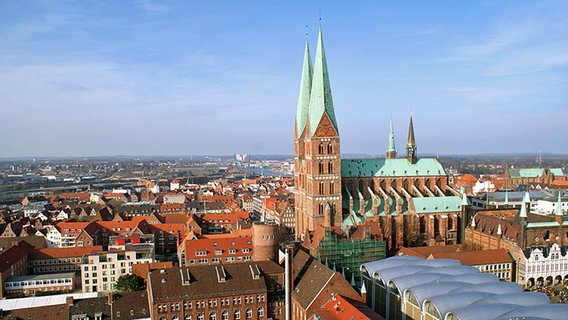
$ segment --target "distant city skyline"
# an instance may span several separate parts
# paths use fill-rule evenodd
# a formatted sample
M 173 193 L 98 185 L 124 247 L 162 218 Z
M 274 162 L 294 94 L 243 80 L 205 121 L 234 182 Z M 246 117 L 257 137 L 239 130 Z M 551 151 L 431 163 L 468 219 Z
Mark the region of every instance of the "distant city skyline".
M 293 131 L 306 36 L 314 55 L 320 14 L 342 153 L 381 155 L 387 150 L 389 121 L 393 120 L 397 152 L 403 156 L 410 112 L 413 116 L 418 154 L 554 153 L 566 154 L 568 107 L 568 18 L 568 1 L 521 2 L 517 1 L 422 1 L 388 2 L 292 1 L 267 3 L 260 1 L 96 1 L 92 2 L 2 1 L 0 9 L 0 157 L 64 156 L 165 155 L 293 154 Z

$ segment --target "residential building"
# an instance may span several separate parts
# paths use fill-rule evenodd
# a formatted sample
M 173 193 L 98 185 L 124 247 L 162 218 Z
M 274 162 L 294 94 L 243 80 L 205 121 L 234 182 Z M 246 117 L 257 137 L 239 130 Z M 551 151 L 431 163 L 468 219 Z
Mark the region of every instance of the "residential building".
M 28 263 L 29 271 L 34 274 L 45 274 L 49 273 L 79 271 L 82 261 L 82 257 L 86 254 L 90 254 L 94 252 L 99 252 L 103 250 L 102 246 L 85 246 L 81 247 L 49 248 L 33 250 L 30 251 Z
M 48 292 L 73 292 L 75 289 L 75 273 L 71 273 L 61 273 L 37 275 L 13 276 L 8 278 L 4 283 L 4 289 L 6 296 L 22 294 L 25 296 L 31 296 L 41 292 L 47 293 Z
M 150 302 L 151 314 L 152 319 L 254 319 L 283 319 L 285 314 L 277 309 L 282 307 L 283 291 L 274 289 L 282 287 L 284 270 L 272 261 L 253 262 L 205 266 L 195 266 L 157 270 L 149 273 L 147 289 Z
M 115 290 L 115 284 L 119 277 L 126 274 L 132 273 L 132 265 L 137 264 L 150 263 L 154 262 L 154 251 L 152 246 L 147 245 L 134 248 L 127 246 L 126 250 L 110 250 L 107 252 L 98 252 L 84 255 L 82 259 L 81 268 L 82 292 L 109 292 Z
M 568 280 L 568 255 L 566 246 L 554 243 L 548 246 L 529 247 L 524 249 L 523 253 L 518 262 L 519 279 L 525 280 L 521 284 L 527 287 L 532 287 L 536 285 L 555 284 Z

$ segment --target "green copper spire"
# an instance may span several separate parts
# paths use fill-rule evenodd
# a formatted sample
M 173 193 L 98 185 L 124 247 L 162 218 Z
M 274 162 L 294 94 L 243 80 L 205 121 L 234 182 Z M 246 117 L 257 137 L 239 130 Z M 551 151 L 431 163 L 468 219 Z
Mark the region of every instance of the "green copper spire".
M 397 153 L 396 151 L 394 137 L 394 133 L 392 119 L 390 121 L 390 127 L 388 141 L 388 148 L 386 152 L 386 158 L 391 159 L 393 159 L 397 157 Z
M 527 217 L 527 213 L 526 206 L 527 208 L 527 203 L 530 203 L 530 196 L 528 191 L 526 191 L 523 197 L 523 199 L 519 215 L 519 217 L 525 218 Z
M 406 147 L 406 152 L 407 150 L 406 156 L 408 161 L 413 164 L 416 163 L 417 159 L 417 150 L 415 140 L 414 130 L 413 126 L 412 114 L 411 113 L 410 117 L 407 142 Z
M 555 215 L 558 216 L 563 216 L 562 208 L 562 204 L 561 199 L 562 190 L 559 190 L 558 194 L 558 198 L 556 208 Z
M 413 126 L 412 113 L 410 116 L 408 133 L 407 146 L 408 147 L 414 147 L 416 146 L 415 139 L 414 130 Z
M 296 118 L 296 124 L 297 136 L 300 136 L 304 130 L 307 122 L 310 94 L 312 83 L 312 76 L 313 72 L 308 42 L 306 41 L 303 66 L 302 71 L 302 76 L 300 86 L 300 91 L 298 101 L 297 111 Z
M 339 133 L 335 116 L 329 79 L 326 60 L 325 56 L 321 26 L 319 27 L 318 39 L 314 65 L 314 70 L 312 80 L 312 84 L 309 102 L 309 113 L 310 135 L 313 136 L 324 114 L 327 114 L 336 131 Z

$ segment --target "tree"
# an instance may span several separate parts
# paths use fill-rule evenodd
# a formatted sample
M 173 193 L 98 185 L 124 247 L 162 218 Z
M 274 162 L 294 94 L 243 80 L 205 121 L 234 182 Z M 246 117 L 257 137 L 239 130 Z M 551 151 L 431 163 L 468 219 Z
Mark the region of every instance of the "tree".
M 127 274 L 119 277 L 116 283 L 115 289 L 121 292 L 128 292 L 145 290 L 146 286 L 145 284 L 145 280 L 141 277 L 135 274 Z

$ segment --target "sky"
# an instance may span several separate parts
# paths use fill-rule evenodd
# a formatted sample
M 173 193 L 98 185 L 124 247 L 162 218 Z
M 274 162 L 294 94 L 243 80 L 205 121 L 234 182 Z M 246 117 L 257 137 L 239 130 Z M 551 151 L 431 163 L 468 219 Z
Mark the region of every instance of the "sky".
M 568 1 L 298 1 L 147 1 L 30 1 L 0 1 L 0 157 L 53 156 L 169 155 L 292 154 L 295 116 L 306 40 L 314 56 L 319 25 L 322 29 L 336 116 L 340 132 L 342 153 L 385 155 L 390 119 L 393 123 L 397 150 L 403 155 L 410 113 L 413 117 L 418 154 L 543 153 L 568 153 Z

